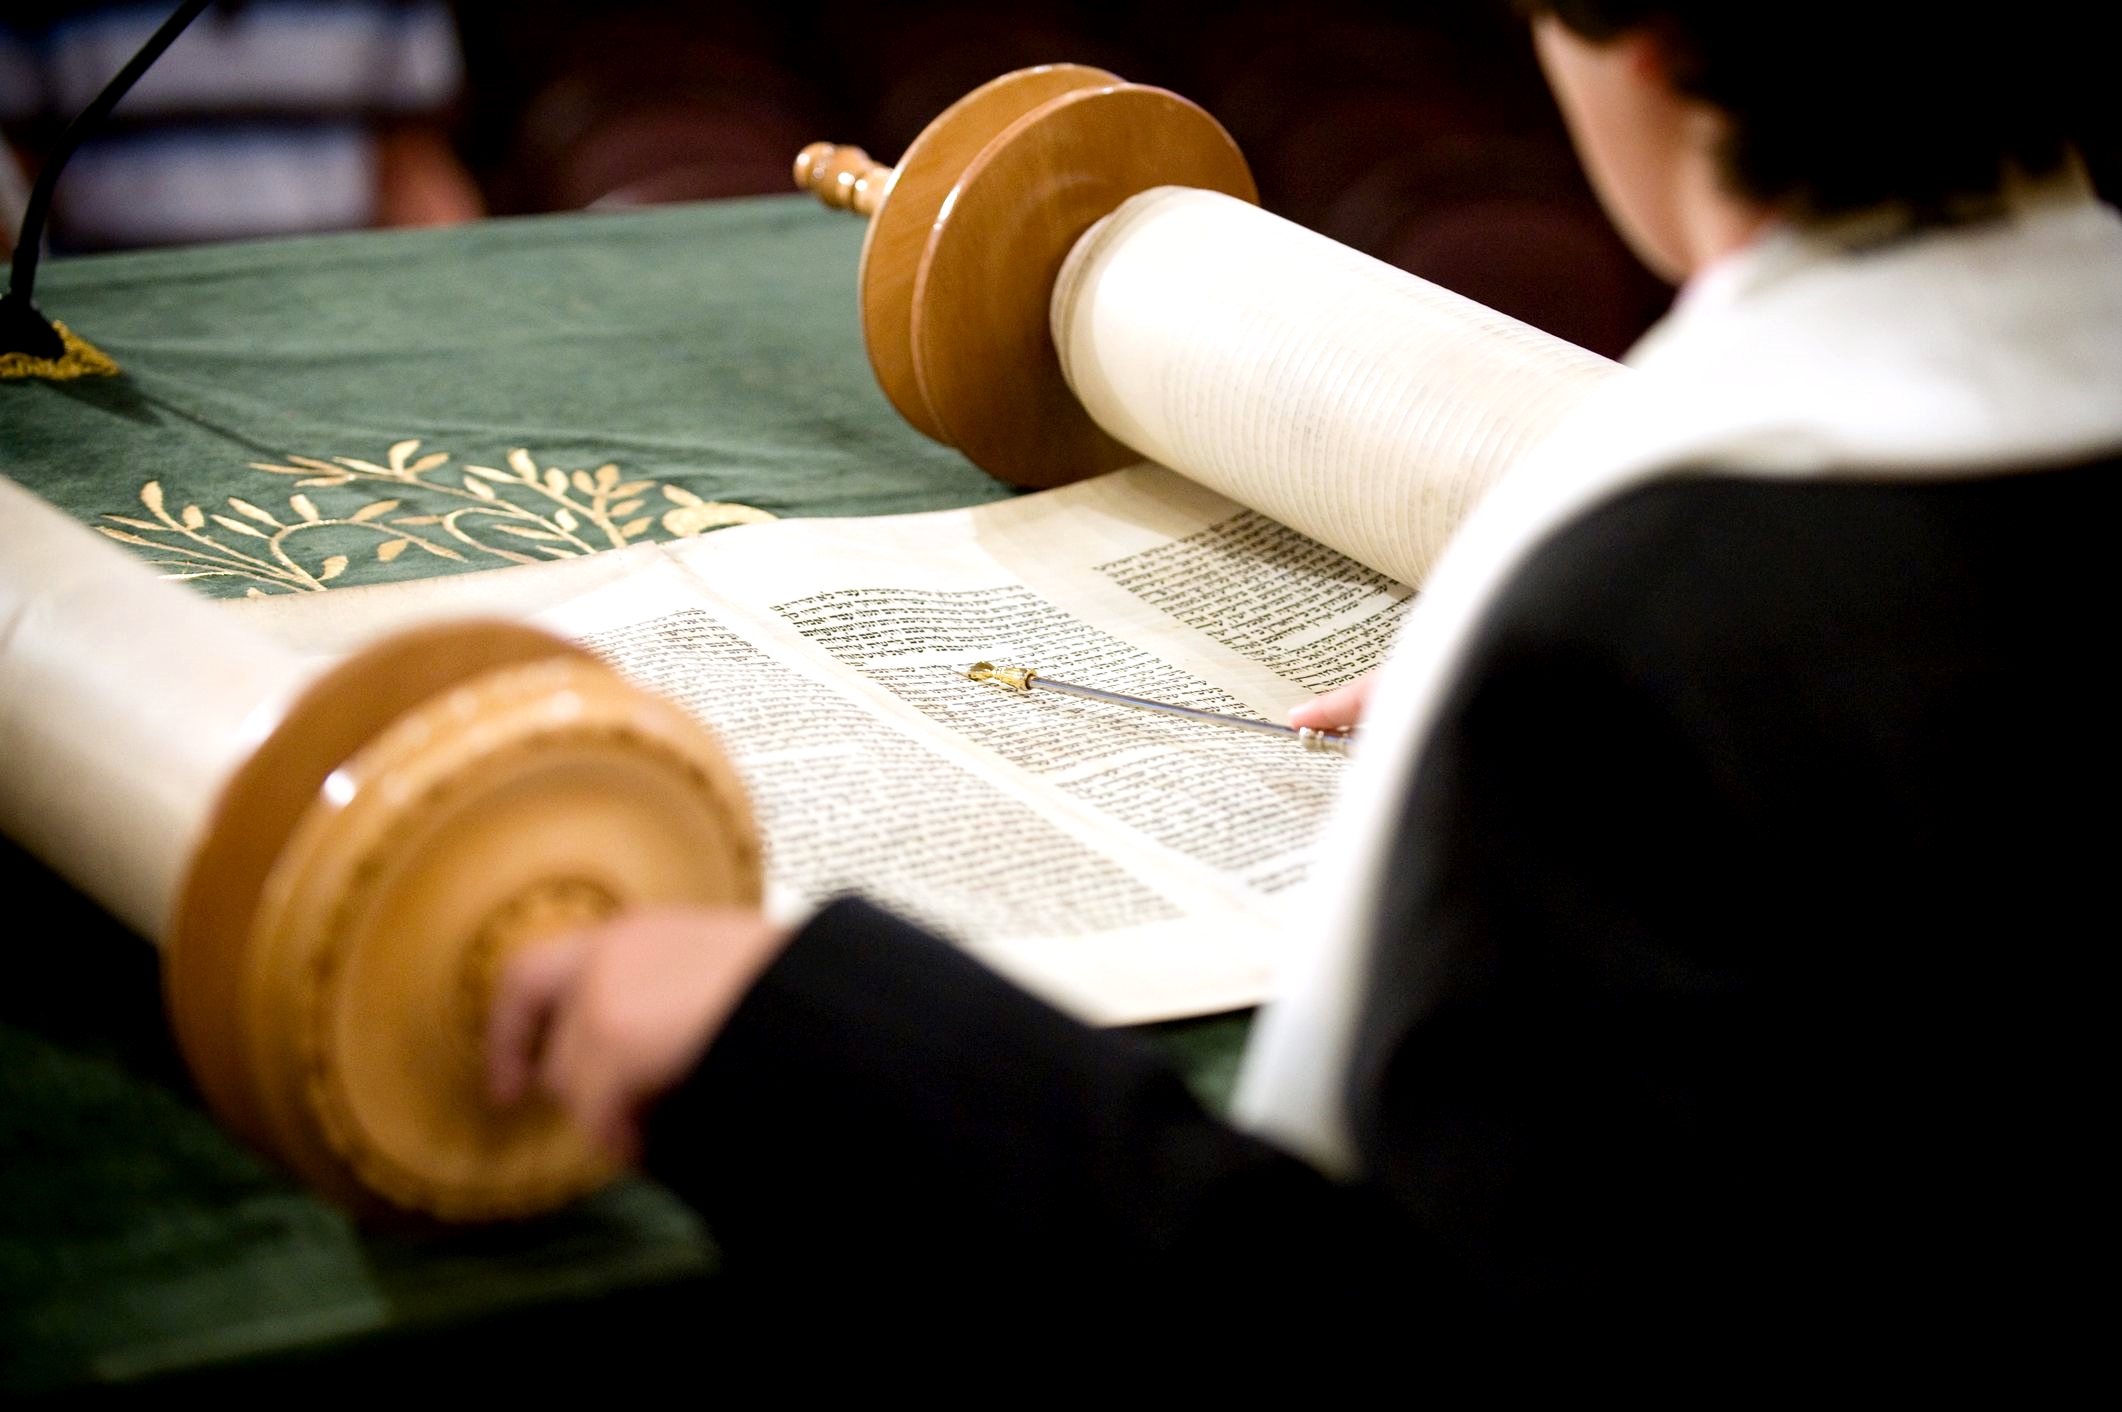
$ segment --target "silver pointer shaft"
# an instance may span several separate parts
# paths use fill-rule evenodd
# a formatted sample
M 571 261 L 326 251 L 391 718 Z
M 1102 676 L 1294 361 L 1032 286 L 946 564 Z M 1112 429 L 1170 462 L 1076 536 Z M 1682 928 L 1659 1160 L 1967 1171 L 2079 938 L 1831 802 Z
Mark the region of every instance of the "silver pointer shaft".
M 1295 727 L 1204 710 L 1053 680 L 1029 668 L 996 665 L 982 660 L 965 669 L 969 680 L 990 682 L 1021 692 L 1040 690 L 1182 717 L 1291 739 L 1308 750 L 1347 755 L 1352 751 L 1354 731 L 1328 731 Z

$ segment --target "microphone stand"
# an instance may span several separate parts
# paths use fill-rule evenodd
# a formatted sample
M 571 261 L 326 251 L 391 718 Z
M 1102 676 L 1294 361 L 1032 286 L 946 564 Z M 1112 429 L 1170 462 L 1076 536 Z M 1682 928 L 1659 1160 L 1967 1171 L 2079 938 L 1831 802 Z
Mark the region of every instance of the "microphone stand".
M 65 355 L 65 345 L 59 333 L 35 306 L 32 293 L 52 191 L 63 166 L 85 137 L 102 125 L 108 114 L 177 37 L 213 0 L 185 0 L 64 131 L 44 162 L 30 194 L 12 261 L 8 290 L 0 299 L 0 354 L 17 353 L 57 361 Z

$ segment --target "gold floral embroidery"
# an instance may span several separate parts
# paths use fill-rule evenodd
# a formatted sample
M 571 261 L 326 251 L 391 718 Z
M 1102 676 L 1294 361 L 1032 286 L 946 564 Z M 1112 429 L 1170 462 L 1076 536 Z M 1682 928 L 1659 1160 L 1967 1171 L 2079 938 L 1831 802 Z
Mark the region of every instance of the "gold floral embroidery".
M 346 456 L 326 459 L 289 455 L 284 463 L 254 462 L 250 469 L 295 479 L 284 514 L 237 496 L 225 499 L 230 515 L 187 504 L 172 511 L 160 481 L 143 484 L 138 499 L 154 519 L 107 513 L 98 529 L 113 539 L 166 556 L 155 561 L 176 579 L 238 578 L 252 581 L 247 593 L 323 591 L 351 566 L 350 554 L 309 549 L 318 530 L 335 529 L 329 547 L 344 548 L 347 535 L 368 539 L 376 561 L 388 564 L 410 549 L 455 562 L 476 562 L 481 555 L 516 564 L 573 557 L 627 545 L 650 535 L 658 519 L 652 500 L 668 502 L 659 520 L 665 536 L 685 539 L 717 527 L 774 519 L 767 511 L 739 504 L 704 500 L 679 486 L 648 480 L 623 481 L 615 463 L 589 470 L 540 467 L 525 448 L 509 452 L 506 470 L 465 463 L 450 484 L 447 452 L 420 453 L 421 441 L 407 438 L 389 447 L 382 463 Z M 388 498 L 370 499 L 344 513 L 330 515 L 306 492 L 355 486 L 387 488 Z
M 114 376 L 120 371 L 118 364 L 105 353 L 77 335 L 61 321 L 52 320 L 52 327 L 59 334 L 64 352 L 58 359 L 47 359 L 17 352 L 0 353 L 0 379 L 12 380 L 34 378 L 63 381 L 86 376 Z

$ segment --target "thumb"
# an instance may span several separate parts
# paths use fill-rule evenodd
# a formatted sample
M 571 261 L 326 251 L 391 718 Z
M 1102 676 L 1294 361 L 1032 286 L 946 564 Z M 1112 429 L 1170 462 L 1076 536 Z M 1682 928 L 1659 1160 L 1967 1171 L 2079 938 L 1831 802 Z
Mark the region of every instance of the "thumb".
M 486 1052 L 489 1094 L 496 1103 L 505 1107 L 521 1101 L 529 1090 L 556 1013 L 582 970 L 586 940 L 579 935 L 539 944 L 520 953 L 505 965 L 487 1021 Z
M 1356 726 L 1364 715 L 1374 682 L 1374 675 L 1365 675 L 1321 695 L 1292 709 L 1289 714 L 1289 725 L 1320 730 L 1344 730 Z

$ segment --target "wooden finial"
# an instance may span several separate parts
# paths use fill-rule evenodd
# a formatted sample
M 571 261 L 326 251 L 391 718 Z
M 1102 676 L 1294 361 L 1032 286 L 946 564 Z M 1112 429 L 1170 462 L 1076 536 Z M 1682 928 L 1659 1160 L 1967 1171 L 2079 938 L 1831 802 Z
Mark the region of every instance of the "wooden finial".
M 860 296 L 865 343 L 880 386 L 898 411 L 923 434 L 949 445 L 950 435 L 932 411 L 921 388 L 912 342 L 912 312 L 919 268 L 935 224 L 957 182 L 988 144 L 1028 112 L 1065 93 L 1120 84 L 1123 80 L 1106 70 L 1058 63 L 1011 72 L 973 90 L 932 121 L 909 147 L 887 180 L 867 180 L 864 187 L 879 191 L 874 208 L 856 207 L 872 217 L 861 258 Z M 796 187 L 817 192 L 827 205 L 850 208 L 821 189 L 834 153 L 849 150 L 815 142 L 795 159 Z
M 797 189 L 814 192 L 827 207 L 849 210 L 868 217 L 876 212 L 893 175 L 893 169 L 875 161 L 862 148 L 816 141 L 803 149 L 794 161 L 794 178 Z
M 830 205 L 872 216 L 861 257 L 860 294 L 865 344 L 879 385 L 897 410 L 924 435 L 957 448 L 998 479 L 1021 486 L 1052 486 L 1140 459 L 1093 424 L 1066 386 L 1048 328 L 1054 276 L 1083 231 L 1131 196 L 1157 185 L 1197 186 L 1256 202 L 1258 194 L 1242 156 L 1225 131 L 1197 107 L 1165 91 L 1127 83 L 1107 70 L 1059 63 L 1008 73 L 968 93 L 922 131 L 894 169 L 878 166 L 858 149 L 815 142 L 795 159 L 796 184 Z

